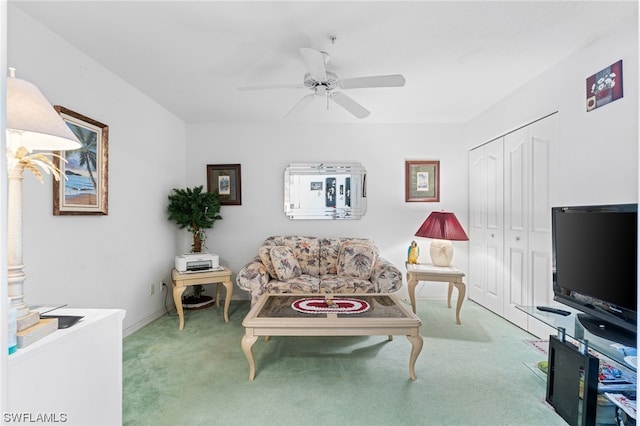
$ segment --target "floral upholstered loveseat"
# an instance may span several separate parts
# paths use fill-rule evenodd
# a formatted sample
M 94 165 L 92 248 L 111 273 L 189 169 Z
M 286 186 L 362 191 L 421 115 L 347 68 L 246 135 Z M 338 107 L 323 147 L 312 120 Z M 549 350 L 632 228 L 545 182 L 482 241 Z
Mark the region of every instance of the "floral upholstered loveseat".
M 251 293 L 252 305 L 263 293 L 388 293 L 397 291 L 402 285 L 402 275 L 398 268 L 379 256 L 377 247 L 372 240 L 357 238 L 328 238 L 297 236 L 271 236 L 264 241 L 258 250 L 258 255 L 243 267 L 237 274 L 236 281 L 240 288 Z

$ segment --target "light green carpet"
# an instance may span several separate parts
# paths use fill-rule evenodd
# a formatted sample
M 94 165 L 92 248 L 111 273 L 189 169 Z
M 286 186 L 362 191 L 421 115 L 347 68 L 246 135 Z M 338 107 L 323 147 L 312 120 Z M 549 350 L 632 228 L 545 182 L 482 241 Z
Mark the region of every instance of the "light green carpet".
M 422 320 L 421 334 L 424 339 L 424 347 L 416 363 L 416 382 L 409 380 L 408 361 L 411 346 L 405 336 L 396 336 L 389 342 L 385 336 L 359 337 L 274 337 L 266 343 L 260 337 L 254 346 L 256 362 L 256 379 L 248 382 L 248 365 L 240 345 L 244 331 L 240 323 L 250 308 L 247 301 L 231 301 L 229 324 L 224 322 L 221 308 L 185 312 L 185 330 L 178 331 L 178 316 L 164 316 L 124 340 L 123 422 L 127 425 L 564 425 L 564 421 L 544 403 L 545 381 L 528 367 L 545 357 L 523 342 L 532 336 L 471 301 L 465 301 L 461 313 L 462 325 L 455 325 L 453 309 L 446 309 L 446 302 L 438 300 L 418 300 L 418 315 Z

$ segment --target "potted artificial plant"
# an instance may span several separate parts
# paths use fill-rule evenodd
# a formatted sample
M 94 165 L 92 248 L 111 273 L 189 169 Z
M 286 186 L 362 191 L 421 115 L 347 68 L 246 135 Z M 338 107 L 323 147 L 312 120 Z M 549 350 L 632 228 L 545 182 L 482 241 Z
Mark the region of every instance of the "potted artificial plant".
M 179 189 L 174 188 L 172 194 L 168 196 L 169 202 L 167 210 L 170 220 L 174 221 L 181 230 L 185 228 L 194 236 L 190 252 L 197 253 L 202 252 L 206 238 L 206 229 L 213 228 L 215 221 L 223 219 L 219 214 L 221 206 L 218 193 L 204 191 L 202 185 L 193 188 Z M 212 305 L 212 297 L 201 295 L 205 291 L 201 285 L 194 285 L 191 293 L 183 296 L 183 308 L 190 308 L 206 307 Z

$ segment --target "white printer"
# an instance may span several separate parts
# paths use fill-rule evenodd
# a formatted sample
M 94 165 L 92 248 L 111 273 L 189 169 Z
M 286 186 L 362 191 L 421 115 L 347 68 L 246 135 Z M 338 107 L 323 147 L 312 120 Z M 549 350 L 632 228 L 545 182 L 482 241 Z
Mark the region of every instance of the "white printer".
M 191 253 L 187 254 L 179 255 L 175 257 L 175 269 L 179 272 L 183 273 L 188 272 L 200 272 L 219 269 L 219 256 L 215 254 L 203 253 Z

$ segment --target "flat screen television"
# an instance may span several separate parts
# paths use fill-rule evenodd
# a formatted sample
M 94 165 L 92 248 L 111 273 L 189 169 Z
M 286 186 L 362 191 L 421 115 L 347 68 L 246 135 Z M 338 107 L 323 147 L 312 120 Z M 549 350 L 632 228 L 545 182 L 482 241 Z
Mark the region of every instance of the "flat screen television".
M 618 204 L 612 205 L 552 207 L 553 282 L 554 300 L 581 311 L 577 318 L 584 328 L 592 334 L 632 347 L 636 347 L 637 319 L 637 204 Z

